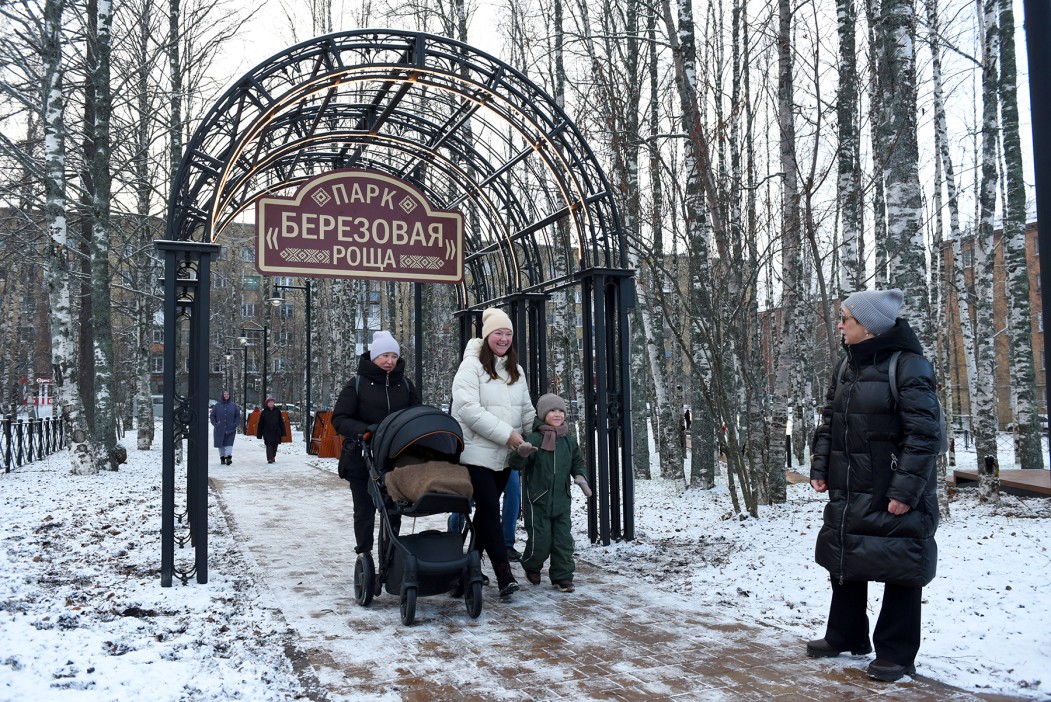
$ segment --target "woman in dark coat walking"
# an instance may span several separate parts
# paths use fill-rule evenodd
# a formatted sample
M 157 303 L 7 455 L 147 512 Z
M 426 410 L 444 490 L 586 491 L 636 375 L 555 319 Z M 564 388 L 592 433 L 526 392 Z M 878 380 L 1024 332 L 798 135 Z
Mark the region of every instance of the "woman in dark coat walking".
M 369 474 L 358 438 L 392 412 L 421 404 L 419 392 L 404 375 L 405 363 L 400 357 L 400 346 L 389 332 L 380 330 L 375 333 L 370 349 L 361 355 L 356 376 L 349 381 L 340 393 L 333 411 L 332 424 L 338 434 L 344 438 L 344 446 L 338 466 L 339 475 L 349 482 L 352 495 L 356 553 L 371 552 L 373 547 L 376 509 L 368 493 Z M 391 522 L 396 531 L 400 521 L 395 517 Z
M 261 411 L 258 422 L 256 436 L 264 441 L 268 464 L 275 463 L 278 446 L 286 436 L 286 429 L 283 415 L 276 405 L 273 397 L 267 397 L 265 404 L 265 408 Z
M 213 445 L 219 449 L 221 463 L 229 466 L 232 462 L 232 451 L 240 418 L 240 410 L 238 405 L 232 400 L 229 389 L 223 389 L 220 401 L 213 405 L 209 413 L 209 420 L 213 427 Z
M 867 612 L 867 582 L 885 582 L 883 604 L 872 636 L 877 658 L 867 667 L 869 677 L 890 682 L 915 673 L 915 658 L 920 645 L 922 588 L 935 576 L 937 553 L 935 534 L 939 519 L 936 495 L 935 464 L 940 445 L 941 421 L 933 370 L 907 320 L 896 318 L 904 297 L 899 289 L 856 292 L 843 301 L 839 325 L 847 355 L 834 372 L 821 424 L 816 430 L 812 451 L 811 484 L 815 490 L 830 495 L 816 546 L 816 561 L 830 572 L 832 599 L 825 637 L 806 644 L 809 657 L 833 657 L 846 650 L 858 656 L 871 652 Z M 902 352 L 896 360 L 897 401 L 889 384 L 889 366 L 894 352 Z

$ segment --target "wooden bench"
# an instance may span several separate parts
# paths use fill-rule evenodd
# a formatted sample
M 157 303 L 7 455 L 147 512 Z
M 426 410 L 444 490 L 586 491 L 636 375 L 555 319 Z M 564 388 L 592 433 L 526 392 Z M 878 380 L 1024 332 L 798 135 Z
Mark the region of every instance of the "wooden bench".
M 1051 496 L 1051 471 L 1044 469 L 1014 469 L 1014 470 L 1000 470 L 1000 488 L 1012 494 L 1032 496 Z M 953 479 L 957 487 L 979 481 L 980 477 L 976 471 L 972 471 L 956 469 L 953 473 Z

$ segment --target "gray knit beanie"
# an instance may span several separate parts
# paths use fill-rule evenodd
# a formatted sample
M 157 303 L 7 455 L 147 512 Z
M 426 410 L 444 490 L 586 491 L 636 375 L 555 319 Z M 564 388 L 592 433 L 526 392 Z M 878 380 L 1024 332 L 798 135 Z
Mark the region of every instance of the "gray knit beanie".
M 900 309 L 903 302 L 903 292 L 899 289 L 887 290 L 864 290 L 853 293 L 842 303 L 856 320 L 860 324 L 871 333 L 878 336 L 894 327 Z
M 537 417 L 544 422 L 547 413 L 555 409 L 559 409 L 566 413 L 566 402 L 558 395 L 549 393 L 542 396 L 538 399 L 536 406 Z

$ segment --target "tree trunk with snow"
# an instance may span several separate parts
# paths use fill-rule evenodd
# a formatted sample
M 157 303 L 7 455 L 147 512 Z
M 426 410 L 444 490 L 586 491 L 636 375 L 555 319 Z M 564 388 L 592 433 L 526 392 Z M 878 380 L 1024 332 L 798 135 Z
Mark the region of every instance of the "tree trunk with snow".
M 112 20 L 110 0 L 98 0 L 97 28 L 95 38 L 95 64 L 92 68 L 92 80 L 95 96 L 95 118 L 93 129 L 94 152 L 91 167 L 94 187 L 92 209 L 91 272 L 93 341 L 95 382 L 95 459 L 100 469 L 116 470 L 118 466 L 115 456 L 116 436 L 116 419 L 113 344 L 111 312 L 112 307 L 111 294 L 112 275 L 110 268 L 110 210 L 111 206 L 110 139 L 112 100 L 110 82 L 111 28 Z
M 863 194 L 861 180 L 858 82 L 857 73 L 856 34 L 857 12 L 854 0 L 837 0 L 839 47 L 839 77 L 837 101 L 838 133 L 837 164 L 837 189 L 841 213 L 841 224 L 839 250 L 840 271 L 837 288 L 839 300 L 843 299 L 852 292 L 863 288 L 865 279 L 864 263 L 859 256 L 859 242 L 861 238 L 863 219 Z
M 68 242 L 65 167 L 66 128 L 64 122 L 62 39 L 63 0 L 47 0 L 44 9 L 43 61 L 45 81 L 43 87 L 44 163 L 45 211 L 49 240 L 47 278 L 51 315 L 53 379 L 56 391 L 57 413 L 65 422 L 70 443 L 69 452 L 71 471 L 75 474 L 90 474 L 98 471 L 92 458 L 93 450 L 77 381 L 78 371 L 72 298 L 73 277 Z
M 996 141 L 998 128 L 997 65 L 999 33 L 996 10 L 997 0 L 985 0 L 984 15 L 985 22 L 982 83 L 983 107 L 982 142 L 982 176 L 980 196 L 981 217 L 975 239 L 975 282 L 976 323 L 975 338 L 976 378 L 975 394 L 971 397 L 975 445 L 980 468 L 989 457 L 993 457 L 995 466 L 999 464 L 996 441 L 995 327 L 993 317 L 993 270 L 994 266 L 993 235 L 997 182 Z M 979 489 L 982 501 L 998 501 L 998 477 L 980 471 Z
M 929 293 L 927 285 L 922 203 L 923 195 L 919 180 L 919 155 L 916 120 L 915 13 L 912 0 L 883 0 L 881 7 L 877 36 L 880 85 L 883 122 L 877 131 L 892 137 L 881 145 L 883 153 L 883 178 L 886 190 L 887 247 L 889 284 L 902 290 L 904 294 L 902 316 L 907 318 L 928 353 L 935 348 L 931 334 Z
M 1040 469 L 1044 467 L 1035 375 L 1029 276 L 1026 251 L 1026 198 L 1018 107 L 1014 32 L 1015 26 L 1012 0 L 999 0 L 1000 32 L 1000 75 L 999 90 L 1004 160 L 1006 164 L 1004 174 L 1007 205 L 1003 218 L 1004 262 L 1008 293 L 1008 312 L 1007 329 L 1011 342 L 1009 346 L 1012 386 L 1015 403 L 1013 415 L 1018 437 L 1017 463 L 1024 469 Z
M 782 225 L 781 230 L 782 256 L 781 325 L 777 336 L 770 425 L 770 462 L 767 480 L 761 487 L 760 501 L 764 503 L 785 501 L 784 467 L 788 464 L 785 441 L 790 397 L 798 379 L 795 351 L 802 351 L 796 343 L 799 339 L 798 318 L 800 301 L 802 264 L 800 246 L 800 195 L 797 175 L 799 171 L 796 157 L 792 28 L 793 5 L 790 0 L 778 0 L 778 63 L 777 111 L 779 128 L 779 161 L 782 174 Z

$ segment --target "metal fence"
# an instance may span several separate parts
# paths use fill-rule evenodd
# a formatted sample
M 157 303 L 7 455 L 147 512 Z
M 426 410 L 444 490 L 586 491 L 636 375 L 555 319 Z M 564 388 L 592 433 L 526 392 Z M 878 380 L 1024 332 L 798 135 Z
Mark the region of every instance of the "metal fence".
M 52 418 L 20 419 L 8 415 L 0 418 L 0 458 L 3 462 L 4 472 L 9 472 L 13 469 L 41 459 L 66 447 L 66 434 L 64 424 L 61 420 Z

